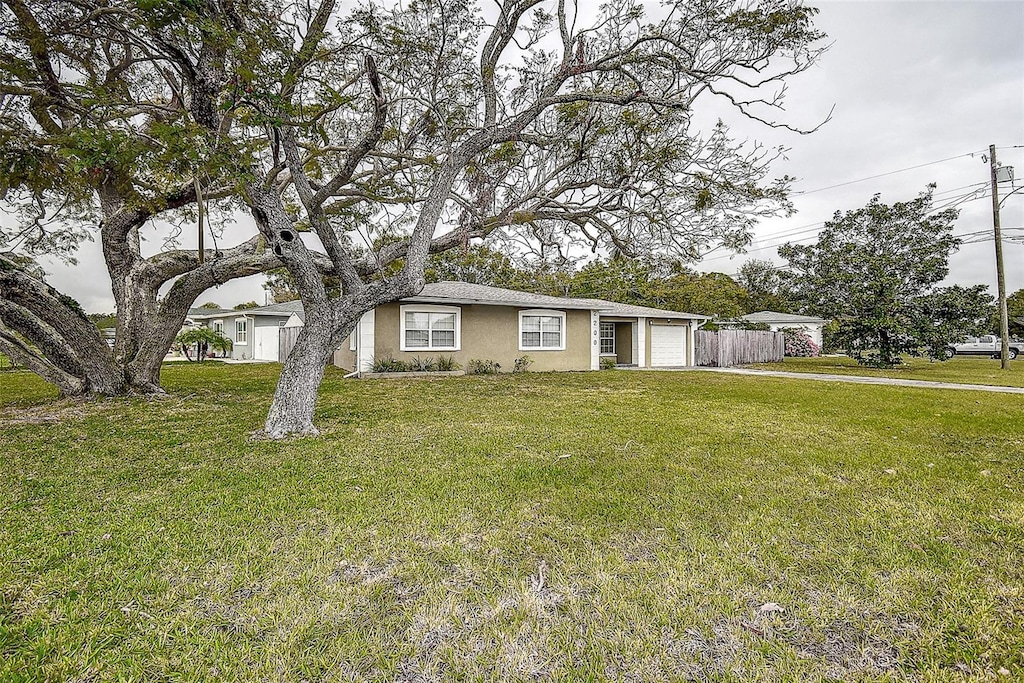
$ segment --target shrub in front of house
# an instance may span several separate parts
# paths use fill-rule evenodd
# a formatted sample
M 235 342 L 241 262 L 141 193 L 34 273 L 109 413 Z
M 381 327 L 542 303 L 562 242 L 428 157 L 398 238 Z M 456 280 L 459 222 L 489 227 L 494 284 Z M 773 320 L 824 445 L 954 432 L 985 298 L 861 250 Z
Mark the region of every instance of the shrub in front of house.
M 786 328 L 782 330 L 785 335 L 785 349 L 784 354 L 788 357 L 818 357 L 820 354 L 820 348 L 804 330 L 790 328 Z
M 409 370 L 413 372 L 432 372 L 436 370 L 436 363 L 434 359 L 429 357 L 422 359 L 416 355 L 409 363 Z
M 374 373 L 436 372 L 450 372 L 459 370 L 461 366 L 456 362 L 452 356 L 440 356 L 436 359 L 432 357 L 421 358 L 417 356 L 409 361 L 398 360 L 389 355 L 374 360 L 371 370 Z
M 452 356 L 439 356 L 435 362 L 435 370 L 441 372 L 448 372 L 460 370 L 461 368 L 460 364 L 456 362 Z
M 520 373 L 527 372 L 533 361 L 528 355 L 523 355 L 523 356 L 516 358 L 514 362 L 513 373 Z
M 403 361 L 395 359 L 389 355 L 379 358 L 375 358 L 371 370 L 375 373 L 385 373 L 406 372 L 410 371 L 410 365 Z
M 501 366 L 498 362 L 487 359 L 470 359 L 467 365 L 467 373 L 480 375 L 489 374 L 497 374 L 500 370 Z

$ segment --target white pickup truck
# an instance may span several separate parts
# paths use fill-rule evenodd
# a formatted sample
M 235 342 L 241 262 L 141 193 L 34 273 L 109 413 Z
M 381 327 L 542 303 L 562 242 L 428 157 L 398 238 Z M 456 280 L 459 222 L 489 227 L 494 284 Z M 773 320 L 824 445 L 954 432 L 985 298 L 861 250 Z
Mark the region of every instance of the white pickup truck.
M 967 337 L 960 343 L 948 346 L 944 350 L 945 358 L 951 358 L 956 355 L 980 355 L 992 357 L 1000 357 L 1001 349 L 1001 342 L 999 337 L 989 335 L 980 337 Z M 1010 359 L 1016 358 L 1018 354 L 1024 353 L 1024 342 L 1011 340 L 1009 344 L 1008 355 Z

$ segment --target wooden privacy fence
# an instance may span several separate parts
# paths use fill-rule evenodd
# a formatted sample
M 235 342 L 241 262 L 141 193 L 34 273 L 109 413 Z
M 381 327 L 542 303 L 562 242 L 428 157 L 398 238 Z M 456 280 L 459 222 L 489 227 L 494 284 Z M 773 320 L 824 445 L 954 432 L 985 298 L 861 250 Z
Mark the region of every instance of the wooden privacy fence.
M 300 331 L 302 328 L 298 326 L 294 327 L 283 327 L 279 328 L 278 345 L 278 352 L 279 350 L 278 360 L 283 363 L 287 358 L 295 344 Z
M 785 335 L 781 332 L 742 330 L 720 330 L 716 332 L 698 330 L 695 334 L 695 363 L 699 366 L 724 367 L 742 364 L 755 363 L 782 362 L 784 358 L 785 342 Z

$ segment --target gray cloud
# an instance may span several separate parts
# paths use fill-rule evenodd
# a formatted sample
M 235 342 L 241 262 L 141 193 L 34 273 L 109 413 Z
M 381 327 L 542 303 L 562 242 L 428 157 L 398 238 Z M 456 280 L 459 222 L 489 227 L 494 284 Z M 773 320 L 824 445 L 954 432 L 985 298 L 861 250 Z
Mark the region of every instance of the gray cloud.
M 787 160 L 777 165 L 777 172 L 797 177 L 794 200 L 799 213 L 791 218 L 766 221 L 759 227 L 754 248 L 780 241 L 769 236 L 792 231 L 797 227 L 828 220 L 835 211 L 860 208 L 877 192 L 886 203 L 914 198 L 930 181 L 938 184 L 937 204 L 965 195 L 989 181 L 988 167 L 981 158 L 991 142 L 999 146 L 999 161 L 1014 167 L 1024 183 L 1024 149 L 1011 149 L 1024 143 L 1024 2 L 823 2 L 817 22 L 834 44 L 815 69 L 790 82 L 789 114 L 804 122 L 809 112 L 820 112 L 835 103 L 833 119 L 815 134 L 805 137 L 763 131 L 739 121 L 736 126 L 752 137 L 791 147 Z M 992 241 L 966 246 L 951 258 L 950 283 L 995 285 Z M 962 204 L 955 232 L 959 234 L 992 229 L 991 199 L 981 195 Z M 1024 287 L 1024 244 L 1006 241 L 1006 271 L 1009 291 Z M 1024 227 L 1024 192 L 1007 199 L 1001 221 L 1007 228 Z M 748 256 L 706 261 L 700 269 L 734 272 Z M 952 160 L 804 195 L 800 193 L 958 156 Z M 750 252 L 750 257 L 778 259 L 773 248 Z M 1024 236 L 1024 231 L 1007 230 L 1007 236 Z

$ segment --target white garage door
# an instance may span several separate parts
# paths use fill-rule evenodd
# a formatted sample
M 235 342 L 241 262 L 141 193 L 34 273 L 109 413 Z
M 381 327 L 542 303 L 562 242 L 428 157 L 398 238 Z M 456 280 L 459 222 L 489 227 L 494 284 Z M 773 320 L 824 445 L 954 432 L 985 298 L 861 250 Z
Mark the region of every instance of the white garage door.
M 651 367 L 686 366 L 686 337 L 687 327 L 681 326 L 654 325 L 650 327 L 651 339 Z
M 279 328 L 276 326 L 268 326 L 266 327 L 256 327 L 254 337 L 253 359 L 258 360 L 279 361 L 279 356 L 278 340 L 279 334 Z

